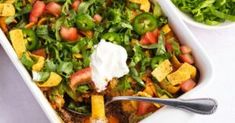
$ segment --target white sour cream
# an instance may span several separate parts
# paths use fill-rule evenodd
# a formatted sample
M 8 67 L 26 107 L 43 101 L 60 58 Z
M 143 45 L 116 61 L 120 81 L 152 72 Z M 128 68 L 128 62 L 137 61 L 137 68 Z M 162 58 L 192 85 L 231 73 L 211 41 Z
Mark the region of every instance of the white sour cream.
M 91 62 L 90 66 L 92 70 L 92 80 L 94 83 L 98 92 L 100 92 L 106 89 L 106 87 L 108 84 L 108 82 L 114 78 L 119 78 L 129 73 L 129 69 L 126 63 L 128 55 L 127 56 L 127 52 L 122 46 L 108 42 L 102 39 L 98 45 L 96 47 L 94 52 L 92 53 L 91 58 Z

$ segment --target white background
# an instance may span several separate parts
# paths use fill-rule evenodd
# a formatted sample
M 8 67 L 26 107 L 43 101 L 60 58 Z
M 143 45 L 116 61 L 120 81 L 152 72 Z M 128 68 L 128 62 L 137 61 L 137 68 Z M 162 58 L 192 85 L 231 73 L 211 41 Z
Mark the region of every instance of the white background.
M 189 27 L 194 34 L 199 40 L 202 45 L 206 50 L 210 58 L 213 63 L 214 73 L 214 81 L 200 92 L 203 97 L 210 97 L 214 98 L 218 101 L 219 105 L 217 112 L 215 114 L 208 116 L 195 115 L 188 123 L 223 123 L 231 123 L 235 122 L 235 27 L 219 30 L 207 30 L 189 26 Z M 32 95 L 24 83 L 19 74 L 13 66 L 3 50 L 0 45 L 0 123 L 50 123 L 42 111 Z

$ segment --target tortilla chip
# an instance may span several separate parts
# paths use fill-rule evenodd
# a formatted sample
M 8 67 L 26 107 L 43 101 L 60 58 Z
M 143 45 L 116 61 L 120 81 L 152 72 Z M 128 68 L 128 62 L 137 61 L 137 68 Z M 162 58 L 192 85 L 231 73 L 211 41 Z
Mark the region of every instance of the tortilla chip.
M 20 58 L 21 58 L 24 52 L 26 52 L 26 41 L 24 39 L 22 30 L 18 29 L 14 29 L 16 30 L 12 30 L 9 32 L 11 41 L 14 49 L 19 59 Z
M 13 5 L 8 3 L 1 3 L 0 6 L 0 16 L 14 16 L 15 14 L 15 9 Z
M 50 76 L 47 81 L 42 84 L 38 84 L 40 83 L 36 84 L 40 87 L 53 87 L 59 85 L 62 80 L 62 77 L 56 73 L 52 72 L 51 71 Z
M 187 80 L 191 78 L 193 78 L 194 79 L 196 75 L 196 68 L 193 66 L 187 63 L 184 63 L 178 70 L 173 73 L 171 73 L 171 74 L 167 76 L 168 81 L 173 85 L 177 85 L 182 83 L 182 82 Z
M 162 62 L 156 67 L 158 68 L 155 68 L 151 74 L 160 82 L 161 81 L 164 79 L 165 79 L 166 76 L 173 71 L 172 65 L 171 64 L 169 60 L 166 60 Z

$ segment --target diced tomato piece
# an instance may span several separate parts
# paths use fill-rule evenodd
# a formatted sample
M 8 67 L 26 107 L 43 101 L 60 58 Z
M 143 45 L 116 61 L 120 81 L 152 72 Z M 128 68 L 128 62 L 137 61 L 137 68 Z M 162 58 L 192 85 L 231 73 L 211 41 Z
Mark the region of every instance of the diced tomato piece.
M 186 62 L 190 64 L 193 64 L 194 62 L 194 61 L 193 57 L 189 54 L 182 54 L 180 55 L 179 56 L 179 57 L 181 61 Z
M 38 49 L 34 51 L 32 51 L 32 54 L 44 57 L 45 59 L 46 57 L 46 52 L 44 48 L 40 48 L 42 49 Z
M 85 68 L 76 72 L 70 76 L 70 87 L 73 89 L 75 89 L 77 85 L 81 84 L 79 83 L 87 82 L 91 81 L 91 68 L 89 67 L 87 68 Z
M 147 32 L 145 35 L 148 40 L 151 44 L 153 44 L 157 43 L 157 40 L 155 34 L 152 32 Z
M 102 20 L 102 19 L 101 15 L 97 14 L 95 14 L 93 18 L 95 21 L 96 22 L 100 23 Z
M 152 103 L 144 102 L 141 101 L 139 102 L 138 103 L 137 113 L 135 114 L 140 115 L 144 115 L 148 113 L 152 112 L 156 110 L 156 108 Z
M 50 14 L 55 15 L 53 16 L 58 17 L 61 13 L 61 5 L 55 2 L 49 2 L 46 6 L 46 11 Z
M 160 35 L 160 31 L 157 27 L 153 32 L 153 34 L 154 34 L 156 38 Z
M 172 44 L 168 43 L 165 44 L 165 45 L 167 52 L 171 53 L 172 51 L 173 53 L 173 49 Z
M 187 80 L 183 82 L 182 83 L 180 86 L 182 91 L 185 92 L 187 92 L 194 88 L 196 85 L 196 81 L 195 83 L 192 79 L 188 79 L 190 80 Z
M 146 34 L 142 35 L 140 42 L 141 44 L 145 45 L 154 44 L 158 42 L 158 36 L 160 35 L 160 31 L 157 29 L 155 29 L 155 30 L 151 32 L 147 32 Z
M 78 33 L 78 30 L 74 27 L 66 28 L 68 27 L 62 27 L 60 31 L 60 34 L 61 36 L 64 40 L 72 42 L 75 41 L 80 37 Z
M 146 36 L 145 35 L 141 37 L 140 44 L 146 45 L 150 44 L 150 43 Z
M 44 11 L 46 6 L 44 2 L 42 1 L 36 1 L 34 4 L 29 16 L 29 21 L 32 22 L 36 23 L 37 22 L 39 17 L 43 14 Z
M 77 10 L 79 5 L 80 5 L 81 1 L 79 0 L 75 0 L 72 4 L 73 11 L 74 9 L 76 11 Z
M 185 45 L 182 45 L 180 48 L 180 49 L 183 54 L 188 54 L 192 52 L 192 49 L 189 47 Z

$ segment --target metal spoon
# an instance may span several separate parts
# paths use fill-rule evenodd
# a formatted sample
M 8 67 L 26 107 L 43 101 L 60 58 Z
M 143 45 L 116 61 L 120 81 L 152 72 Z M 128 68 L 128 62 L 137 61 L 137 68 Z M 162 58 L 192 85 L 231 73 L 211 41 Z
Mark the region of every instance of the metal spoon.
M 153 98 L 147 97 L 129 96 L 116 96 L 118 97 L 113 97 L 110 101 L 106 102 L 105 105 L 106 106 L 112 103 L 112 102 L 119 101 L 131 101 L 129 100 L 136 101 L 142 101 L 154 103 L 158 103 L 170 106 L 177 108 L 182 109 L 193 112 L 199 114 L 207 115 L 212 114 L 216 111 L 217 107 L 218 106 L 216 101 L 214 99 L 208 98 L 187 99 L 169 99 Z M 81 115 L 85 115 L 78 112 L 77 112 L 73 110 L 67 108 L 67 110 L 73 113 Z M 86 115 L 88 115 L 87 113 Z
M 131 100 L 136 101 L 142 101 L 154 103 L 158 103 L 170 106 L 177 108 L 182 109 L 193 112 L 199 114 L 207 115 L 211 114 L 215 112 L 217 108 L 217 103 L 214 99 L 208 98 L 189 99 L 169 99 L 153 98 L 147 97 L 129 96 L 116 96 L 118 97 L 113 97 L 110 101 L 106 102 L 106 106 L 115 101 L 127 101 Z

